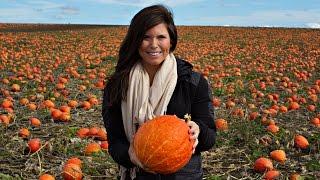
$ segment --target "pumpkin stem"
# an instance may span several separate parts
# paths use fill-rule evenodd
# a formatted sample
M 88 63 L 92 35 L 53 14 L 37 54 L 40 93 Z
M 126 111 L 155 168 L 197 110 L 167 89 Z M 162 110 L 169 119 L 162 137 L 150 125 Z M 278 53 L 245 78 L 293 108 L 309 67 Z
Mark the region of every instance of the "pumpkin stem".
M 191 121 L 191 115 L 187 113 L 187 114 L 184 115 L 185 122 Z

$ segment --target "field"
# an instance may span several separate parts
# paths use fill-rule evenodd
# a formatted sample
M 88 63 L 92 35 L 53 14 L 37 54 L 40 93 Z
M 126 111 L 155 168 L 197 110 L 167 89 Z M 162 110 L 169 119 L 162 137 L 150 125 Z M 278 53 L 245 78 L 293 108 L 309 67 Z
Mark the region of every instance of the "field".
M 302 179 L 320 179 L 320 29 L 213 27 L 196 27 L 178 26 L 179 39 L 175 55 L 191 62 L 195 70 L 202 73 L 208 80 L 212 88 L 213 97 L 212 102 L 215 108 L 215 122 L 218 128 L 216 145 L 209 151 L 202 153 L 205 179 L 215 180 L 224 179 L 263 179 L 266 173 L 254 170 L 255 161 L 260 157 L 268 158 L 280 175 L 278 179 L 293 179 L 298 176 Z M 22 25 L 16 24 L 0 24 L 0 175 L 0 179 L 39 179 L 40 175 L 48 173 L 62 180 L 64 164 L 72 157 L 78 157 L 82 162 L 82 172 L 84 179 L 116 179 L 118 168 L 106 151 L 107 134 L 104 130 L 101 113 L 102 90 L 116 63 L 118 49 L 127 29 L 125 26 Z M 28 146 L 29 139 L 40 139 L 40 149 L 30 150 Z M 88 143 L 99 143 L 103 149 L 95 148 L 96 152 L 91 154 L 86 150 Z M 275 150 L 283 150 L 286 158 L 269 154 Z M 296 142 L 297 135 L 301 135 L 307 139 Z

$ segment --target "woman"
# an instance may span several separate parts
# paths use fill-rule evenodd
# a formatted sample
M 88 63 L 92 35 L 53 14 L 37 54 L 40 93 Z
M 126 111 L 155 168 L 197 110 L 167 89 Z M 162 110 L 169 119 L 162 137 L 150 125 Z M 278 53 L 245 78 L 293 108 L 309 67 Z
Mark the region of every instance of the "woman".
M 119 52 L 119 58 L 115 71 L 110 78 L 104 91 L 102 115 L 108 135 L 109 145 L 109 152 L 115 162 L 120 165 L 120 171 L 121 179 L 184 179 L 182 180 L 190 179 L 195 180 L 202 179 L 201 157 L 199 152 L 208 150 L 214 145 L 216 131 L 213 116 L 213 109 L 211 103 L 211 92 L 207 81 L 199 74 L 192 71 L 192 65 L 185 61 L 177 58 L 173 55 L 177 42 L 177 32 L 173 20 L 171 12 L 165 7 L 161 5 L 155 5 L 144 8 L 133 17 L 126 36 L 121 45 Z M 185 167 L 173 174 L 166 175 L 156 174 L 143 167 L 135 155 L 132 145 L 132 139 L 139 126 L 152 117 L 165 114 L 174 114 L 183 119 L 185 114 L 191 114 L 192 121 L 188 121 L 190 138 L 195 140 L 193 154 L 191 159 Z

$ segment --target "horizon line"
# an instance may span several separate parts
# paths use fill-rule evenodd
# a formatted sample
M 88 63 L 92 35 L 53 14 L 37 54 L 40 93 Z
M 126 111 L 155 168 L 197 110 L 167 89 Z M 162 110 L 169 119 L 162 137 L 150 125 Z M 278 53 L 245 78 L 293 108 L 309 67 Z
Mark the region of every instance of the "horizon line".
M 179 26 L 193 26 L 206 27 L 234 27 L 253 28 L 289 28 L 308 29 L 320 29 L 318 28 L 313 27 L 293 26 L 280 26 L 264 25 L 266 26 L 260 25 L 247 26 L 243 25 L 198 25 L 180 24 L 176 24 L 177 28 Z M 131 24 L 103 24 L 79 23 L 39 23 L 29 22 L 31 23 L 25 22 L 22 23 L 18 22 L 0 22 L 0 26 L 2 24 L 11 24 L 30 25 L 75 25 L 100 26 L 128 26 Z

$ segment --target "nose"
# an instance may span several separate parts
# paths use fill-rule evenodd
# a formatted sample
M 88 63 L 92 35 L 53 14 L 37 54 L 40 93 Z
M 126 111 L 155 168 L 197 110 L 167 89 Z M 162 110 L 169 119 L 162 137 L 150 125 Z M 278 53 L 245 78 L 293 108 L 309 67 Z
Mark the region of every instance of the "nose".
M 151 48 L 157 48 L 158 44 L 158 42 L 156 38 L 152 38 L 150 44 Z

